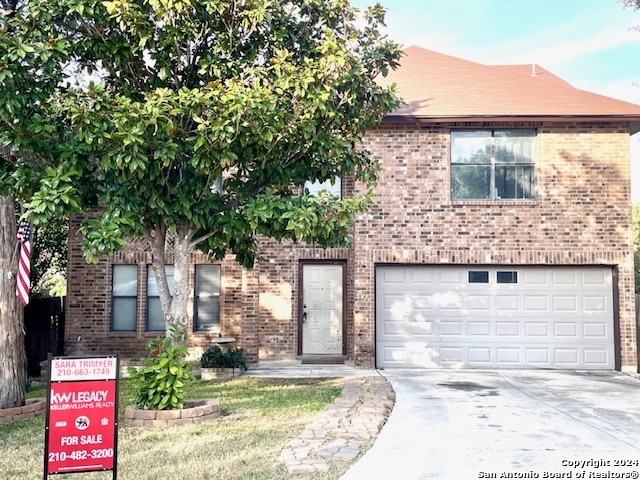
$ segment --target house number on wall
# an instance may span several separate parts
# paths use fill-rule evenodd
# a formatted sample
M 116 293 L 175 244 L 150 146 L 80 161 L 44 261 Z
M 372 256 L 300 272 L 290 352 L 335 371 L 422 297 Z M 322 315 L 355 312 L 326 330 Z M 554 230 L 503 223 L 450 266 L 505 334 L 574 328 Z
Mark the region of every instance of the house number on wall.
M 508 260 L 507 259 L 507 256 L 505 255 L 495 254 L 491 256 L 491 260 L 499 262 Z

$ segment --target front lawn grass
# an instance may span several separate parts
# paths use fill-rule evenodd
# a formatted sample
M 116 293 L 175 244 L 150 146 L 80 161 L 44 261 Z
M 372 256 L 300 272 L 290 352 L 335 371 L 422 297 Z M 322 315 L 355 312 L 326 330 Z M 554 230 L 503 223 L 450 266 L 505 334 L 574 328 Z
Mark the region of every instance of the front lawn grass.
M 118 451 L 118 480 L 160 480 L 164 479 L 197 480 L 215 479 L 220 480 L 284 480 L 288 479 L 313 480 L 335 480 L 348 468 L 348 463 L 337 463 L 326 473 L 289 475 L 284 464 L 277 460 L 288 440 L 296 437 L 309 422 L 340 394 L 344 383 L 344 379 L 282 379 L 242 377 L 231 381 L 191 381 L 186 388 L 186 399 L 219 398 L 223 415 L 218 419 L 198 423 L 161 428 L 124 427 L 122 420 L 125 406 L 133 403 L 133 380 L 127 379 L 120 380 L 119 413 L 120 421 Z M 44 452 L 44 415 L 34 418 L 0 425 L 0 480 L 31 480 L 43 478 Z M 112 479 L 111 472 L 92 472 L 50 477 L 74 480 L 93 480 Z M 46 387 L 38 387 L 29 391 L 29 397 L 46 397 Z

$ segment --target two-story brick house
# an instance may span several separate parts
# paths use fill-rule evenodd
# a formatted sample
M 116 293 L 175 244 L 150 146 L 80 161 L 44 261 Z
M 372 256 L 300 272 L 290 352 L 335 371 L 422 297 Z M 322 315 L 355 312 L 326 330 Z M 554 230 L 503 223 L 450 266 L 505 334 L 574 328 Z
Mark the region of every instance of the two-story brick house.
M 199 253 L 193 255 L 190 336 L 189 345 L 197 353 L 219 335 L 235 336 L 251 360 L 340 355 L 362 366 L 573 368 L 637 370 L 637 339 L 635 326 L 631 235 L 629 135 L 640 131 L 640 106 L 579 90 L 537 65 L 487 66 L 410 46 L 400 68 L 382 81 L 395 83 L 407 104 L 368 133 L 363 143 L 383 164 L 374 207 L 356 220 L 353 246 L 345 250 L 261 242 L 264 260 L 250 272 L 239 267 L 231 257 L 213 265 Z M 73 353 L 121 353 L 124 357 L 143 354 L 145 341 L 160 334 L 163 327 L 149 254 L 134 240 L 123 251 L 94 265 L 85 265 L 78 246 L 79 238 L 71 235 L 66 336 L 69 342 L 83 334 Z M 345 177 L 331 186 L 346 195 L 361 187 Z

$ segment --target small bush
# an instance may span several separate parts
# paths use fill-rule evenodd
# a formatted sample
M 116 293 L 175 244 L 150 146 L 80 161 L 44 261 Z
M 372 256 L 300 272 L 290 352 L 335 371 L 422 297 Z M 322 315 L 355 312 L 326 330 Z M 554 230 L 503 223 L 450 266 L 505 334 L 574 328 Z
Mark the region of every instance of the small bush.
M 201 368 L 238 368 L 242 370 L 247 370 L 246 360 L 242 348 L 235 348 L 221 349 L 218 345 L 207 348 L 201 357 Z
M 144 366 L 138 370 L 134 367 L 129 367 L 128 372 L 133 379 L 140 381 L 135 390 L 135 403 L 137 408 L 159 410 L 179 409 L 183 408 L 184 392 L 184 381 L 195 379 L 191 372 L 192 366 L 190 362 L 184 361 L 188 353 L 184 343 L 185 332 L 173 328 L 171 337 L 157 338 L 147 343 L 146 347 L 149 357 L 141 359 Z

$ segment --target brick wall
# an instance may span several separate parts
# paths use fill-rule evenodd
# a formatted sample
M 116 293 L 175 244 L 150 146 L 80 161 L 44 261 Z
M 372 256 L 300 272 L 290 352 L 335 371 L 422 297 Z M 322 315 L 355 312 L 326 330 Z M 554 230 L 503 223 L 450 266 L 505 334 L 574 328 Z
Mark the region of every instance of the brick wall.
M 564 123 L 548 124 L 521 122 L 516 123 L 384 124 L 367 135 L 364 146 L 375 152 L 384 166 L 376 193 L 376 206 L 358 219 L 355 231 L 355 283 L 354 318 L 356 334 L 355 359 L 360 364 L 372 364 L 374 348 L 374 268 L 380 263 L 519 265 L 606 265 L 618 267 L 622 365 L 635 368 L 637 355 L 634 310 L 632 257 L 629 225 L 631 221 L 628 125 L 604 123 Z M 451 128 L 537 128 L 536 159 L 537 197 L 534 201 L 451 201 L 449 186 L 450 165 L 449 138 Z
M 97 265 L 88 265 L 83 258 L 80 248 L 81 237 L 76 234 L 81 218 L 75 217 L 70 222 L 69 253 L 69 269 L 67 291 L 65 341 L 68 346 L 75 345 L 69 355 L 120 353 L 123 358 L 139 357 L 145 354 L 145 343 L 159 336 L 163 336 L 163 332 L 145 332 L 146 316 L 147 268 L 151 261 L 151 254 L 146 249 L 144 240 L 130 241 L 124 249 L 113 256 L 102 257 Z M 193 332 L 193 298 L 195 279 L 195 268 L 190 269 L 189 282 L 191 292 L 189 304 L 190 321 L 186 328 L 190 333 L 188 345 L 197 359 L 202 351 L 211 344 L 212 339 L 221 335 L 242 338 L 244 302 L 246 298 L 243 281 L 244 272 L 231 255 L 221 262 L 215 262 L 221 265 L 221 293 L 220 332 Z M 113 266 L 118 264 L 138 265 L 138 295 L 136 321 L 136 330 L 132 332 L 114 332 L 110 330 L 112 274 Z M 203 254 L 196 252 L 190 257 L 193 264 L 210 263 Z M 171 255 L 166 255 L 165 262 L 170 265 L 173 261 Z M 76 344 L 77 334 L 82 334 L 82 340 Z
M 519 123 L 384 124 L 368 134 L 363 145 L 374 152 L 383 165 L 374 208 L 359 217 L 354 229 L 354 248 L 348 250 L 315 248 L 307 245 L 287 243 L 282 245 L 266 239 L 261 242 L 261 254 L 265 260 L 249 272 L 238 267 L 231 256 L 222 262 L 221 335 L 236 335 L 250 360 L 292 358 L 298 354 L 299 322 L 298 302 L 300 261 L 343 261 L 347 272 L 344 338 L 348 356 L 361 365 L 373 365 L 375 350 L 375 320 L 374 275 L 376 263 L 520 265 L 604 265 L 617 267 L 622 363 L 629 368 L 636 366 L 636 342 L 630 226 L 631 222 L 628 125 L 604 123 Z M 451 201 L 449 190 L 449 137 L 451 128 L 537 128 L 536 151 L 537 198 L 533 201 Z M 144 343 L 158 334 L 144 332 L 145 304 L 139 301 L 136 333 L 109 332 L 111 275 L 112 264 L 130 263 L 139 265 L 139 298 L 146 296 L 146 266 L 151 260 L 139 241 L 131 243 L 122 253 L 101 260 L 97 266 L 87 266 L 79 253 L 79 239 L 70 234 L 68 306 L 66 338 L 71 344 L 80 332 L 84 338 L 72 354 L 121 352 L 124 357 L 144 354 Z M 196 333 L 188 341 L 196 355 L 211 342 L 211 334 Z M 357 188 L 351 179 L 343 180 L 343 195 Z M 203 263 L 207 260 L 200 254 L 194 254 L 193 262 Z M 75 232 L 79 221 L 73 220 L 71 231 Z M 190 282 L 193 296 L 193 270 Z

